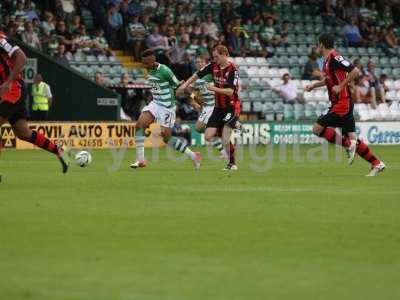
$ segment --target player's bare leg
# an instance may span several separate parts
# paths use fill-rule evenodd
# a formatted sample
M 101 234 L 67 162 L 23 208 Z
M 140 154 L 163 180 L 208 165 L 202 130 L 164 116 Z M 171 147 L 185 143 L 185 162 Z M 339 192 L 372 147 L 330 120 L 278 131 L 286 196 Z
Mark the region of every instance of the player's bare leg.
M 161 126 L 161 134 L 164 142 L 177 151 L 178 151 L 186 155 L 191 159 L 196 170 L 200 169 L 201 159 L 201 154 L 198 152 L 193 152 L 189 147 L 188 143 L 186 139 L 173 136 L 172 137 L 172 132 L 171 128 Z
M 365 160 L 371 164 L 371 172 L 366 176 L 375 176 L 386 168 L 385 164 L 375 157 L 372 152 L 369 148 L 364 142 L 357 138 L 356 133 L 352 132 L 348 134 L 350 137 L 342 136 L 335 132 L 334 128 L 327 127 L 325 128 L 319 124 L 315 122 L 313 129 L 314 134 L 326 139 L 330 143 L 340 145 L 349 150 L 350 147 L 354 147 L 354 143 L 356 140 L 356 144 L 354 152 L 355 152 Z M 349 163 L 350 161 L 350 155 L 349 157 Z
M 199 133 L 203 133 L 205 131 L 206 125 L 206 124 L 200 121 L 196 121 L 195 128 L 195 130 Z
M 56 155 L 58 158 L 62 166 L 62 172 L 65 173 L 68 171 L 70 161 L 69 158 L 69 154 L 67 150 L 62 147 L 58 147 L 55 143 L 52 142 L 42 134 L 36 131 L 31 130 L 28 125 L 27 121 L 24 119 L 19 119 L 16 123 L 12 124 L 12 128 L 15 135 L 20 139 L 33 144 L 43 149 Z
M 136 156 L 136 161 L 129 166 L 132 168 L 141 168 L 146 166 L 146 163 L 144 155 L 144 149 L 145 137 L 144 133 L 147 128 L 153 123 L 155 119 L 153 115 L 148 111 L 145 111 L 140 114 L 138 121 L 136 122 L 135 129 L 135 134 Z

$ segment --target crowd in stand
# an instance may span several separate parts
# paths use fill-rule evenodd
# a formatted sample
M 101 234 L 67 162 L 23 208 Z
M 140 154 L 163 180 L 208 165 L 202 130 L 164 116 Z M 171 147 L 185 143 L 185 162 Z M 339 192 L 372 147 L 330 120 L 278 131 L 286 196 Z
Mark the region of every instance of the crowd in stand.
M 272 47 L 288 45 L 292 23 L 279 14 L 279 0 L 243 0 L 240 5 L 235 6 L 232 1 L 222 0 L 219 14 L 213 14 L 206 6 L 208 2 L 204 1 L 201 15 L 190 1 L 166 0 L 46 0 L 39 1 L 29 0 L 1 0 L 1 30 L 11 37 L 19 38 L 26 43 L 55 57 L 61 63 L 68 64 L 68 56 L 77 53 L 111 55 L 110 48 L 124 49 L 132 54 L 136 60 L 140 60 L 141 52 L 148 47 L 156 50 L 160 61 L 171 66 L 179 79 L 186 79 L 194 70 L 194 63 L 196 55 L 209 56 L 212 48 L 219 43 L 227 46 L 232 56 L 262 56 L 267 58 L 273 55 L 268 49 Z M 400 1 L 330 0 L 293 0 L 297 4 L 311 4 L 319 7 L 325 23 L 342 27 L 342 32 L 338 33 L 342 38 L 345 46 L 364 46 L 379 47 L 389 55 L 394 55 L 399 42 L 395 29 L 400 19 Z M 320 79 L 322 75 L 318 56 L 313 50 L 304 69 L 303 79 Z

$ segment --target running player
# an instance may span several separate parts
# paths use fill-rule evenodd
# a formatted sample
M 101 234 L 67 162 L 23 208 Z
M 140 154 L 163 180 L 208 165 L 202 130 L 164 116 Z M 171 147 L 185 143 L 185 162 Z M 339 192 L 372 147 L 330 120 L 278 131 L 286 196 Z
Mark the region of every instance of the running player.
M 204 132 L 209 119 L 213 111 L 214 107 L 215 99 L 214 92 L 207 89 L 207 84 L 213 84 L 213 80 L 211 74 L 209 74 L 204 77 L 195 81 L 191 86 L 193 91 L 191 95 L 192 101 L 191 103 L 195 110 L 200 111 L 199 117 L 197 121 L 195 126 L 196 130 L 200 133 Z M 196 68 L 198 71 L 206 66 L 206 59 L 202 56 L 198 56 L 196 59 Z
M 367 145 L 357 137 L 355 130 L 355 120 L 353 114 L 353 104 L 350 97 L 349 83 L 359 76 L 360 71 L 338 53 L 334 48 L 334 37 L 329 34 L 323 34 L 319 37 L 318 52 L 325 57 L 323 68 L 325 79 L 305 87 L 305 90 L 309 92 L 315 88 L 326 86 L 331 104 L 329 111 L 324 115 L 320 116 L 314 125 L 313 130 L 314 134 L 324 138 L 330 143 L 334 143 L 342 146 L 346 149 L 349 164 L 352 164 L 356 153 L 371 164 L 371 170 L 367 176 L 375 176 L 385 169 L 385 164 L 375 157 Z M 335 128 L 341 128 L 343 136 L 335 132 Z
M 238 71 L 235 65 L 228 60 L 228 49 L 222 45 L 218 45 L 213 50 L 213 62 L 207 65 L 202 69 L 194 74 L 184 83 L 178 89 L 177 93 L 183 93 L 193 82 L 211 73 L 215 85 L 207 84 L 207 89 L 215 93 L 215 107 L 206 126 L 205 139 L 219 150 L 224 149 L 229 161 L 225 170 L 237 170 L 234 155 L 234 145 L 230 142 L 232 130 L 236 129 L 240 112 L 240 102 L 238 98 L 239 82 L 239 78 Z
M 67 172 L 69 165 L 69 160 L 67 151 L 53 143 L 42 134 L 29 128 L 27 121 L 27 112 L 25 107 L 26 87 L 21 75 L 27 59 L 23 51 L 17 46 L 12 45 L 4 34 L 0 31 L 0 128 L 4 123 L 9 122 L 15 135 L 20 139 L 33 144 L 56 155 L 61 163 L 63 173 Z
M 172 129 L 174 125 L 176 116 L 175 114 L 176 106 L 175 89 L 180 83 L 171 70 L 165 65 L 156 62 L 155 53 L 149 49 L 143 52 L 142 57 L 142 61 L 149 72 L 149 81 L 152 87 L 151 91 L 153 99 L 148 105 L 143 108 L 136 125 L 136 133 L 135 137 L 136 147 L 136 161 L 130 165 L 133 168 L 141 168 L 146 166 L 144 154 L 144 145 L 145 139 L 144 132 L 154 121 L 161 125 L 161 132 L 164 142 L 178 151 L 185 154 L 190 157 L 196 169 L 200 169 L 200 164 L 201 158 L 200 153 L 191 151 L 186 140 L 171 136 Z

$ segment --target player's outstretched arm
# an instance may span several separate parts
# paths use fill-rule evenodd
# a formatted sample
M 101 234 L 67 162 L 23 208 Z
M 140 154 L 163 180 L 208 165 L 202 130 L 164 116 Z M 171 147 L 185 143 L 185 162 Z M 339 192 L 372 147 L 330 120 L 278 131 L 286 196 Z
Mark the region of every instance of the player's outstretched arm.
M 191 76 L 191 77 L 178 87 L 176 93 L 180 95 L 184 94 L 185 90 L 193 83 L 199 78 L 196 73 Z
M 324 78 L 323 80 L 316 82 L 310 85 L 308 85 L 304 88 L 305 90 L 305 91 L 309 92 L 316 88 L 325 86 L 326 84 L 326 82 Z
M 207 89 L 214 92 L 218 94 L 223 94 L 228 96 L 232 96 L 234 92 L 235 91 L 231 88 L 219 88 L 213 85 L 209 84 L 207 85 Z

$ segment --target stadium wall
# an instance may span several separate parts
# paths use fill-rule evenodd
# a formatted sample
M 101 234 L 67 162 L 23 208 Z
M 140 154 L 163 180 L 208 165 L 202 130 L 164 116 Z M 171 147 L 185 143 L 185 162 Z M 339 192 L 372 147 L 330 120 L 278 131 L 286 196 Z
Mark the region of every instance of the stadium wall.
M 135 143 L 134 139 L 135 131 L 135 124 L 127 122 L 49 122 L 45 123 L 31 122 L 30 127 L 44 134 L 51 140 L 55 142 L 67 145 L 73 149 L 103 149 L 127 147 L 128 148 L 135 148 Z M 295 144 L 316 145 L 326 142 L 312 134 L 312 123 L 289 123 L 251 122 L 242 124 L 246 132 L 241 135 L 236 132 L 233 135 L 233 141 L 237 144 L 242 144 L 246 145 L 255 144 L 263 145 L 272 144 Z M 400 145 L 400 128 L 397 122 L 363 122 L 357 124 L 357 132 L 360 138 L 370 145 Z M 9 125 L 4 125 L 1 129 L 1 141 L 4 148 L 17 149 L 33 149 L 35 146 L 17 139 L 16 138 Z M 161 138 L 159 125 L 153 124 L 146 132 L 145 147 L 161 147 L 165 146 Z M 194 123 L 186 123 L 181 126 L 191 129 L 192 136 L 192 144 L 195 146 L 205 146 L 204 134 L 197 133 L 194 129 Z
M 49 112 L 49 120 L 68 121 L 89 121 L 104 120 L 115 121 L 120 119 L 120 107 L 121 103 L 120 96 L 116 93 L 104 87 L 98 85 L 94 82 L 86 78 L 70 67 L 62 65 L 49 56 L 40 52 L 18 40 L 13 41 L 20 46 L 28 57 L 28 61 L 24 71 L 25 80 L 30 88 L 34 75 L 38 72 L 42 74 L 45 82 L 50 85 L 53 96 L 53 104 Z M 31 102 L 27 100 L 27 106 Z

